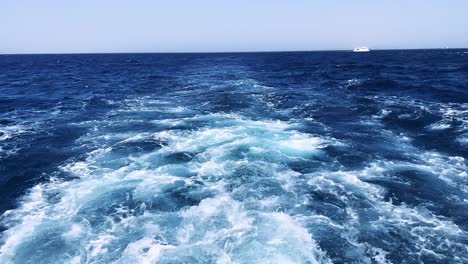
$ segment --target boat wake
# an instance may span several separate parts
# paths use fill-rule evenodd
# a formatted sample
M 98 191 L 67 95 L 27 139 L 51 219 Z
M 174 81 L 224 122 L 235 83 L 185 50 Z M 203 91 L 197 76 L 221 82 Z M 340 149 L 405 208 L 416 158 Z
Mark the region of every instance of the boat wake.
M 333 138 L 301 132 L 305 128 L 299 123 L 270 120 L 253 120 L 237 114 L 223 114 L 193 115 L 189 109 L 181 110 L 187 117 L 153 120 L 157 130 L 141 132 L 134 131 L 129 124 L 146 120 L 128 119 L 137 111 L 164 111 L 167 102 L 144 102 L 132 100 L 139 103 L 128 105 L 103 121 L 83 122 L 75 125 L 87 127 L 90 132 L 78 140 L 80 145 L 93 145 L 94 149 L 81 159 L 68 161 L 50 181 L 33 187 L 18 209 L 5 212 L 1 221 L 9 228 L 4 233 L 4 243 L 0 249 L 2 262 L 14 261 L 20 263 L 46 262 L 53 263 L 110 263 L 147 262 L 169 263 L 208 262 L 215 260 L 219 263 L 270 263 L 273 259 L 279 263 L 330 263 L 341 254 L 344 261 L 358 257 L 363 260 L 385 263 L 390 250 L 388 245 L 399 246 L 399 252 L 405 252 L 407 258 L 415 260 L 427 255 L 437 258 L 448 253 L 466 252 L 466 246 L 461 238 L 467 234 L 450 220 L 436 216 L 423 207 L 410 207 L 407 203 L 418 199 L 417 194 L 404 193 L 412 184 L 424 184 L 416 178 L 425 176 L 438 180 L 431 174 L 435 168 L 427 164 L 384 162 L 373 162 L 362 170 L 353 171 L 331 170 L 329 151 L 351 151 L 350 146 Z M 439 159 L 443 170 L 461 173 L 467 169 L 463 164 L 456 166 Z M 338 243 L 339 251 L 323 251 L 321 246 Z M 107 133 L 126 123 L 127 131 Z

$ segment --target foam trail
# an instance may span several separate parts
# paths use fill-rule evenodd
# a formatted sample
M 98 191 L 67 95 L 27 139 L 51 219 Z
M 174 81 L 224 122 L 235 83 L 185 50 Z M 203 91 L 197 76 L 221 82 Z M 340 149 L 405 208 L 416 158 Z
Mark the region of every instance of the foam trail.
M 118 54 L 19 56 L 0 56 L 1 75 L 0 86 L 0 211 L 0 263 L 360 263 L 468 263 L 468 210 L 467 143 L 466 64 L 458 51 L 376 51 L 364 56 L 343 52 L 319 52 L 220 54 Z
M 2 219 L 10 228 L 4 232 L 4 243 L 0 249 L 2 261 L 20 261 L 81 262 L 103 263 L 108 262 L 124 263 L 130 261 L 145 263 L 149 261 L 165 263 L 190 261 L 195 251 L 201 259 L 216 259 L 221 263 L 253 261 L 263 262 L 275 259 L 282 263 L 295 263 L 307 260 L 311 263 L 328 262 L 327 258 L 308 231 L 294 217 L 284 212 L 275 212 L 273 205 L 263 207 L 273 196 L 287 195 L 296 175 L 286 167 L 277 164 L 280 160 L 290 161 L 322 155 L 320 149 L 332 144 L 334 140 L 301 133 L 294 129 L 299 125 L 276 121 L 253 121 L 240 116 L 222 115 L 207 115 L 184 119 L 184 124 L 201 120 L 217 123 L 216 127 L 206 126 L 194 131 L 170 130 L 148 134 L 106 135 L 112 146 L 104 146 L 90 153 L 85 161 L 73 162 L 62 167 L 63 172 L 78 178 L 66 181 L 56 178 L 45 184 L 36 186 L 24 200 L 20 208 L 6 213 Z M 122 146 L 151 141 L 160 144 L 154 150 L 128 155 L 120 152 Z M 30 250 L 51 251 L 52 244 L 36 242 L 49 240 L 62 245 L 56 249 L 57 254 L 47 255 L 39 254 L 32 258 L 26 253 Z M 97 134 L 81 140 L 100 140 L 102 135 Z M 252 186 L 258 186 L 260 192 L 253 194 Z

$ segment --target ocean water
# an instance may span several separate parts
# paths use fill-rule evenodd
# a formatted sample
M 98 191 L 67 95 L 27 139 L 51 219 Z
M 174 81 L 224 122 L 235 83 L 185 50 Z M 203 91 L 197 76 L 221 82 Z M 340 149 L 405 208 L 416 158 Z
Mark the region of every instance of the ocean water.
M 357 54 L 349 52 L 325 52 L 192 54 L 1 55 L 0 60 L 0 263 L 368 263 L 468 263 L 468 50 L 400 50 Z

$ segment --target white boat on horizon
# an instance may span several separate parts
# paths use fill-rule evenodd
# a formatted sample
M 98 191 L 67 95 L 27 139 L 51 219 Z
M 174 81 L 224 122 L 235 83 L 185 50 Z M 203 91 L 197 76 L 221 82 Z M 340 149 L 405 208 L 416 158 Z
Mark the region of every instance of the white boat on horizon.
M 365 47 L 356 47 L 358 48 L 354 48 L 353 51 L 354 52 L 369 52 L 370 50 L 369 48 Z

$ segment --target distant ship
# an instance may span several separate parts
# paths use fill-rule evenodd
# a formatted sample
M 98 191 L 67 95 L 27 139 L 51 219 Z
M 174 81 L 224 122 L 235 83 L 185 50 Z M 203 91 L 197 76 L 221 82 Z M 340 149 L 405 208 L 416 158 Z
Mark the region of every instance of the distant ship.
M 365 47 L 356 47 L 358 48 L 354 48 L 353 51 L 354 52 L 369 52 L 370 50 L 369 48 Z

